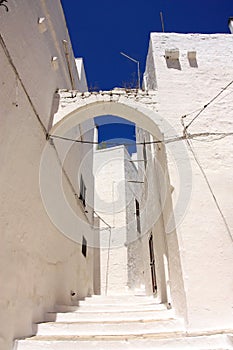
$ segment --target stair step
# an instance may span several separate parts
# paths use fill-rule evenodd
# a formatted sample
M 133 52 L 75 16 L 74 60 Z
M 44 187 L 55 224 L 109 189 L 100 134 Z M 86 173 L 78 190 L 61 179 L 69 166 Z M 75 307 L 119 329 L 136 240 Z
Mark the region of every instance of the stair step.
M 176 317 L 174 310 L 169 310 L 162 304 L 156 304 L 156 300 L 152 297 L 137 297 L 130 295 L 120 297 L 116 296 L 107 297 L 103 296 L 96 296 L 79 302 L 80 306 L 56 305 L 55 312 L 50 312 L 46 313 L 46 319 L 48 322 L 33 325 L 36 336 L 22 340 L 16 340 L 14 350 L 92 350 L 96 349 L 101 350 L 143 350 L 164 349 L 171 350 L 175 349 L 208 350 L 233 350 L 233 335 L 224 333 L 211 335 L 197 333 L 189 335 L 186 332 L 183 320 Z
M 68 335 L 91 336 L 113 336 L 117 335 L 123 336 L 132 335 L 153 334 L 173 332 L 179 331 L 183 331 L 183 323 L 181 320 L 173 319 L 163 319 L 159 320 L 153 320 L 145 321 L 147 320 L 129 322 L 125 322 L 125 320 L 122 322 L 91 322 L 93 323 L 85 322 L 53 322 L 43 323 L 35 325 L 37 335 Z
M 182 337 L 172 333 L 173 339 L 170 334 L 167 336 L 161 337 L 145 337 L 141 338 L 137 337 L 125 338 L 95 340 L 97 339 L 88 340 L 83 338 L 73 337 L 34 337 L 29 339 L 16 341 L 15 344 L 16 348 L 13 350 L 79 350 L 77 349 L 86 350 L 91 350 L 95 349 L 100 350 L 126 350 L 165 349 L 169 350 L 176 349 L 209 350 L 232 350 L 232 344 L 228 335 L 197 336 L 195 337 Z
M 122 305 L 129 304 L 144 304 L 142 305 L 149 304 L 156 304 L 156 299 L 152 296 L 145 297 L 127 296 L 123 298 L 118 296 L 104 296 L 98 295 L 100 296 L 94 296 L 85 298 L 85 300 L 81 300 L 79 301 L 79 305 L 85 304 L 87 305 L 100 304 L 118 304 Z
M 138 311 L 130 312 L 126 311 L 124 312 L 120 311 L 116 312 L 81 312 L 75 311 L 77 312 L 56 313 L 50 312 L 45 315 L 45 321 L 50 322 L 74 322 L 72 321 L 79 322 L 77 321 L 84 322 L 94 322 L 92 321 L 106 322 L 110 321 L 115 322 L 119 321 L 123 322 L 124 320 L 130 322 L 128 321 L 144 320 L 148 321 L 148 320 L 171 319 L 175 319 L 175 314 L 173 310 L 148 310 L 146 311 Z
M 107 304 L 103 305 L 99 304 L 89 305 L 83 304 L 79 306 L 77 305 L 56 305 L 55 308 L 54 312 L 76 312 L 76 311 L 80 312 L 84 311 L 85 312 L 109 312 L 132 312 L 152 310 L 167 310 L 167 309 L 164 304 L 142 304 L 126 305 L 128 304 L 123 305 L 115 303 L 116 304 Z

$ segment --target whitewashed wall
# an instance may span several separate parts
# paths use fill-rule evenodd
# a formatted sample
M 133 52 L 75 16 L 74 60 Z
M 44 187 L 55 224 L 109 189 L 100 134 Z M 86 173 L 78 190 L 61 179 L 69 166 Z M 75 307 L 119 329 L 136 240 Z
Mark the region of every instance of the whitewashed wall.
M 127 284 L 128 280 L 127 269 L 127 247 L 124 245 L 127 239 L 126 224 L 126 204 L 125 181 L 125 171 L 124 166 L 125 150 L 123 145 L 111 148 L 94 151 L 95 197 L 95 210 L 104 221 L 100 220 L 100 236 L 101 258 L 101 294 L 121 294 L 127 291 Z M 109 225 L 108 227 L 105 223 Z
M 157 193 L 154 193 L 154 180 L 156 176 L 154 165 L 154 160 L 149 152 L 147 156 L 148 161 L 146 174 L 144 164 L 139 161 L 144 158 L 139 145 L 138 154 L 134 159 L 138 165 L 138 170 L 124 146 L 122 146 L 112 148 L 97 150 L 94 155 L 95 163 L 94 167 L 95 171 L 95 210 L 104 221 L 100 220 L 101 232 L 101 237 L 100 241 L 101 249 L 101 290 L 102 294 L 131 293 L 143 293 L 152 294 L 152 290 L 149 251 L 149 237 L 151 233 L 156 231 L 154 227 L 156 222 L 155 215 L 155 207 L 157 207 L 159 202 Z M 158 301 L 167 301 L 161 298 L 162 292 L 162 287 L 160 282 L 163 266 L 160 267 L 161 261 L 157 261 L 159 294 Z M 150 139 L 150 135 L 141 129 L 137 129 L 137 140 L 140 142 Z M 136 207 L 135 202 L 136 198 L 140 205 L 140 224 L 141 228 L 140 232 L 137 231 L 136 216 Z M 157 255 L 162 255 L 162 248 L 161 243 L 156 236 L 155 244 Z M 107 222 L 111 228 L 111 237 L 109 237 L 110 231 L 106 225 Z M 162 236 L 163 232 L 157 233 L 158 237 Z M 157 201 L 156 205 L 153 201 Z
M 98 93 L 81 93 L 74 91 L 60 90 L 59 94 L 61 98 L 61 104 L 65 104 L 64 109 L 57 113 L 55 117 L 61 132 L 65 133 L 71 126 L 74 127 L 78 120 L 81 122 L 95 115 L 117 115 L 130 120 L 153 135 L 152 140 L 159 143 L 153 151 L 156 162 L 151 162 L 152 167 L 147 167 L 148 174 L 152 181 L 149 181 L 150 200 L 144 200 L 146 207 L 145 214 L 146 212 L 145 229 L 143 239 L 147 237 L 147 230 L 152 229 L 154 235 L 154 228 L 157 233 L 156 241 L 160 243 L 157 244 L 157 264 L 156 268 L 161 273 L 160 280 L 160 293 L 158 296 L 159 300 L 164 302 L 168 301 L 167 293 L 170 288 L 172 297 L 172 305 L 176 310 L 179 315 L 186 316 L 186 309 L 187 305 L 185 295 L 183 280 L 183 273 L 181 268 L 179 247 L 175 228 L 173 227 L 171 233 L 171 218 L 173 219 L 173 210 L 171 200 L 171 188 L 168 173 L 165 147 L 162 142 L 163 138 L 162 132 L 167 133 L 170 129 L 169 125 L 159 114 L 155 112 L 157 107 L 157 92 L 152 90 L 148 91 L 127 91 L 124 89 L 115 89 L 111 91 L 102 91 Z M 166 286 L 164 285 L 163 266 L 167 265 L 166 274 Z M 169 235 L 164 235 L 166 228 L 170 224 L 170 230 Z M 60 125 L 59 120 L 65 120 L 67 125 Z M 154 192 L 157 196 L 155 199 L 155 206 L 152 205 Z M 148 248 L 148 242 L 145 241 L 144 247 Z M 137 266 L 144 268 L 140 261 Z M 159 217 L 154 214 L 163 213 Z M 151 287 L 147 290 L 151 294 Z M 165 242 L 166 251 L 163 246 Z M 158 226 L 152 227 L 157 224 Z
M 165 259 L 168 260 L 168 252 L 166 244 L 164 222 L 162 212 L 164 207 L 163 198 L 164 189 L 160 182 L 160 177 L 163 177 L 163 171 L 160 156 L 160 145 L 153 144 L 154 138 L 145 130 L 138 127 L 136 131 L 138 167 L 138 181 L 143 183 L 137 185 L 138 196 L 140 205 L 140 212 L 141 230 L 140 239 L 133 244 L 132 249 L 138 251 L 135 255 L 135 264 L 140 275 L 141 270 L 141 281 L 144 281 L 145 289 L 147 294 L 152 294 L 152 280 L 150 264 L 149 241 L 151 234 L 153 238 L 154 255 L 155 259 L 155 268 L 157 289 L 156 298 L 158 302 L 171 302 L 170 297 L 170 279 L 166 269 Z M 174 275 L 173 277 L 175 281 L 178 277 Z M 145 147 L 143 144 L 145 141 Z
M 67 238 L 55 227 L 42 203 L 39 184 L 39 171 L 42 152 L 47 141 L 38 119 L 39 116 L 46 130 L 52 124 L 53 98 L 56 88 L 71 88 L 71 82 L 65 58 L 65 54 L 62 40 L 66 40 L 68 44 L 75 88 L 79 89 L 83 82 L 78 80 L 78 75 L 74 72 L 75 64 L 60 2 L 56 0 L 32 2 L 28 0 L 24 0 L 19 3 L 15 1 L 8 2 L 9 13 L 1 6 L 1 38 L 0 53 L 1 71 L 0 80 L 1 84 L 0 97 L 0 155 L 1 163 L 0 186 L 0 200 L 1 212 L 0 229 L 1 233 L 0 266 L 1 289 L 0 294 L 0 348 L 6 350 L 11 349 L 11 339 L 30 335 L 32 322 L 43 321 L 44 312 L 52 309 L 55 303 L 72 303 L 69 291 L 74 290 L 80 297 L 93 292 L 93 252 L 89 248 L 87 258 L 82 257 L 80 245 Z M 63 187 L 68 203 L 79 212 L 79 205 L 71 190 L 68 180 L 63 175 Z M 52 146 L 49 149 L 51 175 L 56 177 L 60 172 L 60 164 Z M 75 179 L 74 172 L 78 169 L 70 167 L 72 159 L 67 159 L 66 164 L 69 175 Z M 65 218 L 59 211 L 58 203 L 54 200 L 53 204 L 57 215 L 64 223 Z M 92 196 L 93 188 L 93 181 L 90 176 L 88 187 L 88 195 Z M 43 27 L 37 23 L 39 18 L 45 18 Z M 82 212 L 83 223 L 88 223 L 88 217 Z M 84 156 L 85 148 L 81 153 L 79 160 Z M 52 64 L 52 57 L 58 58 Z M 90 120 L 89 127 L 93 125 Z M 82 226 L 76 230 L 82 230 Z
M 168 153 L 169 168 L 171 183 L 174 187 L 173 197 L 174 207 L 177 202 L 179 191 L 182 187 L 188 195 L 190 182 L 192 187 L 190 202 L 184 209 L 183 219 L 178 227 L 178 239 L 183 271 L 187 304 L 187 313 L 188 327 L 192 329 L 227 329 L 232 327 L 232 292 L 233 274 L 232 235 L 233 227 L 231 190 L 233 186 L 232 170 L 233 162 L 233 136 L 199 136 L 192 140 L 191 144 L 197 158 L 209 181 L 208 185 L 190 149 L 179 155 L 180 163 L 187 153 L 192 169 L 192 178 L 186 178 L 180 183 L 180 179 L 177 173 L 177 165 L 173 161 L 172 146 L 175 150 L 177 142 L 172 144 Z M 157 89 L 157 102 L 154 108 L 172 127 L 166 129 L 164 139 L 183 135 L 183 127 L 181 123 L 181 117 L 187 115 L 183 120 L 186 125 L 196 116 L 202 107 L 203 111 L 189 127 L 188 132 L 193 133 L 232 132 L 233 120 L 233 87 L 232 83 L 224 92 L 225 87 L 232 81 L 233 73 L 233 35 L 215 34 L 207 35 L 195 34 L 151 33 L 151 38 L 144 81 L 147 89 Z M 179 59 L 168 59 L 169 53 L 179 50 Z M 203 107 L 221 92 L 221 95 L 206 107 Z M 196 52 L 196 60 L 192 55 L 187 52 Z M 215 198 L 221 210 L 221 214 L 216 204 Z M 228 225 L 223 221 L 222 214 Z M 213 189 L 212 195 L 209 186 Z

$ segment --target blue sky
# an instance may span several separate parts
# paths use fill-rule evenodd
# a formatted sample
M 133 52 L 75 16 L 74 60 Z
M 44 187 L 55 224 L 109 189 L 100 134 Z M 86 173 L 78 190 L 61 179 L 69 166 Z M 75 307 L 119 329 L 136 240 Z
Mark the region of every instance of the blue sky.
M 117 86 L 122 86 L 123 83 L 132 81 L 133 76 L 136 72 L 136 64 L 132 62 L 120 55 L 120 50 L 140 61 L 142 73 L 144 68 L 148 45 L 149 36 L 150 32 L 161 31 L 160 11 L 163 12 L 165 27 L 165 31 L 170 32 L 225 33 L 229 32 L 227 24 L 228 17 L 233 16 L 233 0 L 136 0 L 120 0 L 116 1 L 102 0 L 85 0 L 81 1 L 75 0 L 62 0 L 63 7 L 72 42 L 74 52 L 76 57 L 82 56 L 84 59 L 89 86 L 101 89 L 110 89 Z
M 121 87 L 129 83 L 135 82 L 137 65 L 119 54 L 123 51 L 140 62 L 141 72 L 144 71 L 150 32 L 162 32 L 160 17 L 160 12 L 163 12 L 165 32 L 193 33 L 229 33 L 228 26 L 228 18 L 233 15 L 233 0 L 127 0 L 110 1 L 106 0 L 85 0 L 81 1 L 75 0 L 61 0 L 63 7 L 74 51 L 75 57 L 83 57 L 89 87 L 99 90 L 108 90 L 115 87 Z M 111 139 L 115 137 L 128 137 L 133 139 L 134 132 L 123 127 L 120 134 L 118 128 L 109 127 L 105 126 L 101 135 L 102 139 Z

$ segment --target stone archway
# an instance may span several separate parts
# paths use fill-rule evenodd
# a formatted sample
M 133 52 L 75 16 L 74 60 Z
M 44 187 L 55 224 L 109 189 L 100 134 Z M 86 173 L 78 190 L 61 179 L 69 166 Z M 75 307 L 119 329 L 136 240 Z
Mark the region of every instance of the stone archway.
M 53 124 L 49 134 L 63 136 L 73 127 L 91 118 L 101 115 L 115 115 L 130 120 L 136 124 L 141 128 L 146 130 L 152 135 L 154 140 L 161 141 L 160 146 L 160 158 L 159 160 L 162 165 L 166 178 L 166 183 L 170 189 L 169 175 L 167 170 L 165 146 L 163 142 L 163 134 L 171 135 L 173 130 L 172 126 L 164 119 L 160 117 L 156 111 L 156 95 L 154 91 L 150 92 L 128 91 L 117 89 L 109 92 L 89 93 L 80 93 L 76 91 L 68 91 L 60 90 L 57 96 L 59 99 L 59 107 L 57 112 L 54 117 Z M 178 313 L 185 316 L 186 308 L 186 304 L 178 241 L 175 227 L 173 227 L 167 235 L 167 228 L 171 223 L 171 217 L 173 218 L 172 202 L 169 190 L 165 200 L 165 206 L 162 214 L 163 224 L 161 228 L 164 245 L 164 251 L 162 252 L 164 263 L 163 272 L 165 276 L 161 290 L 161 300 L 172 304 L 176 309 Z

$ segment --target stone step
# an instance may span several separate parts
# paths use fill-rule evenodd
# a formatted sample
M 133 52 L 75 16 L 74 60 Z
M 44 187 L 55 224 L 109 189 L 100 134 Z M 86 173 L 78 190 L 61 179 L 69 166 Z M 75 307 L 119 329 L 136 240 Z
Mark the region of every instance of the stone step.
M 173 310 L 151 310 L 143 311 L 138 311 L 131 312 L 127 311 L 103 312 L 80 312 L 78 311 L 74 312 L 56 313 L 50 312 L 45 314 L 45 321 L 50 322 L 56 321 L 57 322 L 90 322 L 96 321 L 103 322 L 107 322 L 111 321 L 113 322 L 133 321 L 148 320 L 171 319 L 175 319 L 175 314 Z
M 93 295 L 90 297 L 86 297 L 82 302 L 90 303 L 94 303 L 102 301 L 103 302 L 107 301 L 108 302 L 131 303 L 136 303 L 155 302 L 156 300 L 157 299 L 153 296 L 146 296 L 126 295 L 122 296 L 118 295 L 112 295 L 108 296 L 102 295 Z
M 105 312 L 109 311 L 114 312 L 130 312 L 135 311 L 135 312 L 139 311 L 158 310 L 167 310 L 166 306 L 163 304 L 153 304 L 155 303 L 147 304 L 138 304 L 126 305 L 128 304 L 123 305 L 115 303 L 105 304 L 104 305 L 100 304 L 96 304 L 90 305 L 84 303 L 80 305 L 56 305 L 55 308 L 54 312 L 83 312 L 81 311 L 88 312 Z
M 145 299 L 139 298 L 129 298 L 125 299 L 113 298 L 87 298 L 84 300 L 82 300 L 78 302 L 78 306 L 85 305 L 91 306 L 100 305 L 113 305 L 111 304 L 120 305 L 157 305 L 154 298 L 149 298 Z
M 113 336 L 144 335 L 174 332 L 183 332 L 184 328 L 182 320 L 174 319 L 162 319 L 158 320 L 140 320 L 142 321 L 135 320 L 128 322 L 125 321 L 121 322 L 76 322 L 50 322 L 38 324 L 35 325 L 35 334 L 45 336 L 69 335 L 90 336 Z
M 233 348 L 230 336 L 221 334 L 206 336 L 185 337 L 179 336 L 174 333 L 158 337 L 158 335 L 147 337 L 129 337 L 113 339 L 114 338 L 106 339 L 100 339 L 98 340 L 94 338 L 88 339 L 71 336 L 65 337 L 34 337 L 29 339 L 16 341 L 14 350 L 90 350 L 113 350 L 142 350 L 149 349 L 147 350 L 160 349 L 175 350 L 179 349 L 206 350 L 232 350 Z

